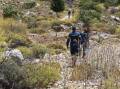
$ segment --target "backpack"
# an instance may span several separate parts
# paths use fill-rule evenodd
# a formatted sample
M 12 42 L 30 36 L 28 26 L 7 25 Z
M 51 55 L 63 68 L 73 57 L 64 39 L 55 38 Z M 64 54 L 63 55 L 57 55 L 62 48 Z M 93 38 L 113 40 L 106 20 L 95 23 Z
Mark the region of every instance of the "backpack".
M 71 40 L 71 43 L 78 43 L 80 40 L 80 34 L 76 32 L 77 33 L 71 33 L 69 36 Z

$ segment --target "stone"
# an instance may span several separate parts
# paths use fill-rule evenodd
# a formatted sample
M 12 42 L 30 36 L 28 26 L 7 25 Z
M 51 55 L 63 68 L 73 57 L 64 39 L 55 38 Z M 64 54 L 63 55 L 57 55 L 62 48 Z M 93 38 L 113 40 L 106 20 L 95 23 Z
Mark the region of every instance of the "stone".
M 8 50 L 4 52 L 4 56 L 8 58 L 15 57 L 21 60 L 25 59 L 24 58 L 20 50 L 16 49 L 11 49 L 9 48 Z

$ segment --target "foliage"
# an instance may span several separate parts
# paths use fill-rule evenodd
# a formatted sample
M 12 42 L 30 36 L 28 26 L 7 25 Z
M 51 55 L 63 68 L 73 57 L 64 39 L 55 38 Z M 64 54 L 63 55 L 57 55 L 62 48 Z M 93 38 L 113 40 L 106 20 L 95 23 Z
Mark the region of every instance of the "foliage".
M 47 47 L 41 44 L 37 44 L 39 45 L 33 45 L 32 49 L 33 51 L 33 56 L 37 58 L 43 58 L 44 56 L 48 51 L 48 49 L 46 48 Z
M 3 52 L 7 46 L 7 43 L 5 42 L 0 41 L 0 52 Z
M 110 66 L 110 68 L 108 64 L 107 66 L 108 62 L 105 66 L 104 64 L 103 72 L 105 79 L 103 83 L 102 89 L 119 89 L 118 85 L 119 86 L 120 85 L 116 82 L 118 82 L 119 79 L 120 81 L 120 71 L 118 66 Z
M 51 9 L 55 12 L 62 12 L 65 8 L 64 1 L 62 0 L 52 0 L 51 5 Z
M 22 46 L 17 48 L 18 49 L 22 52 L 22 53 L 25 59 L 26 58 L 31 58 L 33 55 L 33 53 L 31 49 L 23 46 L 22 48 Z
M 105 11 L 106 7 L 105 9 L 104 3 L 101 3 L 96 5 L 96 10 L 101 12 Z
M 119 25 L 116 29 L 115 33 L 118 34 L 120 34 L 120 27 Z
M 100 19 L 100 15 L 101 16 L 99 11 L 97 11 L 95 6 L 96 6 L 97 3 L 92 0 L 81 0 L 80 3 L 80 17 L 79 17 L 81 21 L 83 21 L 85 23 L 89 23 L 90 21 L 91 20 L 95 18 Z
M 37 23 L 37 21 L 36 16 L 25 16 L 24 18 L 23 16 L 23 21 L 27 23 L 27 27 L 30 28 L 34 28 L 38 26 Z
M 28 77 L 26 81 L 27 81 L 27 85 L 35 87 L 44 88 L 42 87 L 47 87 L 47 86 L 52 84 L 60 78 L 60 65 L 56 63 L 50 63 L 46 64 L 46 63 L 41 65 L 39 64 L 26 65 L 25 67 L 27 70 L 26 69 Z
M 104 86 L 103 85 L 101 89 L 119 89 L 115 84 L 115 80 L 113 79 L 106 79 L 103 84 Z
M 26 1 L 23 6 L 23 8 L 28 9 L 30 9 L 36 6 L 36 2 L 32 0 L 26 0 Z
M 0 28 L 4 31 L 6 32 L 4 33 L 14 32 L 12 33 L 16 33 L 19 34 L 17 33 L 26 34 L 26 28 L 27 30 L 26 26 L 27 25 L 23 23 L 15 20 L 11 18 L 7 18 L 7 19 L 0 18 L 0 22 L 1 20 L 0 24 Z M 17 23 L 17 24 L 16 25 L 16 23 Z
M 3 10 L 3 16 L 6 17 L 17 17 L 18 15 L 18 11 L 15 7 L 14 5 L 8 5 L 4 7 Z
M 18 45 L 27 45 L 31 43 L 29 39 L 27 38 L 26 33 L 26 28 L 27 30 L 26 24 L 22 23 L 10 18 L 6 19 L 0 18 L 1 21 L 0 26 L 0 31 L 1 31 L 0 35 L 1 33 L 0 38 L 1 41 L 5 41 L 15 46 Z
M 63 46 L 64 45 L 58 44 L 52 43 L 54 44 L 50 44 L 49 43 L 48 48 L 60 49 L 65 50 L 67 49 Z
M 46 33 L 46 30 L 45 29 L 37 28 L 32 28 L 31 30 L 30 28 L 30 33 L 42 34 Z
M 105 0 L 105 2 L 106 6 L 110 6 L 113 5 L 113 6 L 118 4 L 119 2 L 119 0 Z
M 61 44 L 57 44 L 53 43 L 54 44 L 49 44 L 46 46 L 50 49 L 53 49 L 54 50 L 56 54 L 66 51 L 66 50 L 65 46 Z
M 17 89 L 15 88 L 19 89 L 23 89 L 22 88 L 24 85 L 24 79 L 26 75 L 25 74 L 25 73 L 21 67 L 17 65 L 18 64 L 14 61 L 12 60 L 14 59 L 6 59 L 6 61 L 1 64 L 0 67 L 0 71 L 4 76 L 6 81 L 7 80 L 9 83 L 9 89 L 13 87 L 13 89 Z
M 8 34 L 8 39 L 7 39 L 9 43 L 9 46 L 13 48 L 20 46 L 30 46 L 31 42 L 27 37 L 26 35 L 20 34 L 22 35 L 18 34 L 13 34 L 13 33 L 9 35 Z
M 94 70 L 94 68 L 92 68 L 90 64 L 84 63 L 83 63 L 78 66 L 74 67 L 73 71 L 72 72 L 71 80 L 81 80 L 90 79 Z

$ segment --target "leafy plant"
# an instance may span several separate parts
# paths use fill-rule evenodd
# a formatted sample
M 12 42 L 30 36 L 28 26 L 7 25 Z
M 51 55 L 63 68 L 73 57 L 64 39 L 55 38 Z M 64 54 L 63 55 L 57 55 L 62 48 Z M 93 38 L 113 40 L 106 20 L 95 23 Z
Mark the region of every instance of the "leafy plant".
M 26 76 L 25 72 L 24 72 L 23 68 L 22 68 L 19 66 L 17 64 L 14 60 L 13 58 L 11 59 L 6 59 L 6 61 L 5 61 L 1 64 L 0 65 L 0 72 L 4 75 L 5 79 L 6 80 L 7 80 L 9 84 L 8 87 L 10 89 L 10 88 L 17 89 L 15 88 L 19 89 L 23 89 L 22 88 L 24 85 L 24 79 Z
M 33 53 L 31 49 L 23 46 L 24 47 L 20 47 L 16 48 L 19 49 L 22 53 L 25 59 L 26 58 L 31 58 L 33 55 Z
M 34 45 L 32 48 L 33 52 L 33 56 L 37 58 L 43 58 L 46 53 L 47 53 L 48 49 L 47 50 L 46 46 L 39 44 L 38 45 Z
M 99 11 L 97 11 L 95 6 L 96 6 L 97 3 L 93 0 L 81 0 L 80 3 L 80 17 L 79 17 L 82 22 L 83 20 L 83 22 L 88 24 L 90 21 L 91 20 L 95 18 L 100 19 L 100 15 L 101 16 Z
M 5 18 L 8 17 L 17 17 L 18 15 L 18 10 L 14 7 L 16 6 L 10 5 L 8 5 L 4 7 L 3 10 L 3 15 Z
M 56 80 L 57 81 L 59 78 L 60 80 L 60 65 L 56 63 L 50 63 L 46 64 L 46 63 L 42 65 L 38 64 L 27 65 L 25 66 L 27 73 L 28 77 L 26 81 L 27 81 L 27 85 L 35 87 L 43 88 L 48 86 L 49 85 L 54 84 Z
M 52 0 L 51 4 L 51 8 L 54 12 L 59 13 L 57 12 L 61 12 L 65 9 L 65 5 L 63 0 Z
M 36 2 L 32 0 L 26 0 L 26 1 L 23 6 L 23 8 L 28 9 L 30 9 L 36 6 Z

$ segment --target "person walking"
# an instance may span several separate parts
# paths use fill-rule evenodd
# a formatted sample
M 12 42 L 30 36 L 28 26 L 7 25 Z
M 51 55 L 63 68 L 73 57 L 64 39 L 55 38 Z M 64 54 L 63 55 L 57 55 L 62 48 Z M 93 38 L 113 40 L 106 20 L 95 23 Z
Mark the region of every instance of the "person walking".
M 70 19 L 72 17 L 72 13 L 70 8 L 68 11 L 68 19 Z
M 86 55 L 86 51 L 89 47 L 89 43 L 90 33 L 90 29 L 88 24 L 84 24 L 83 27 L 83 33 L 81 35 L 82 39 L 83 51 L 83 57 L 84 59 Z
M 69 32 L 68 38 L 66 44 L 68 49 L 69 47 L 69 43 L 70 45 L 70 52 L 72 57 L 72 61 L 71 65 L 72 63 L 71 67 L 74 67 L 76 64 L 77 56 L 79 55 L 80 43 L 80 33 L 78 32 L 77 31 L 76 27 L 73 26 L 72 28 L 72 32 L 70 34 Z

